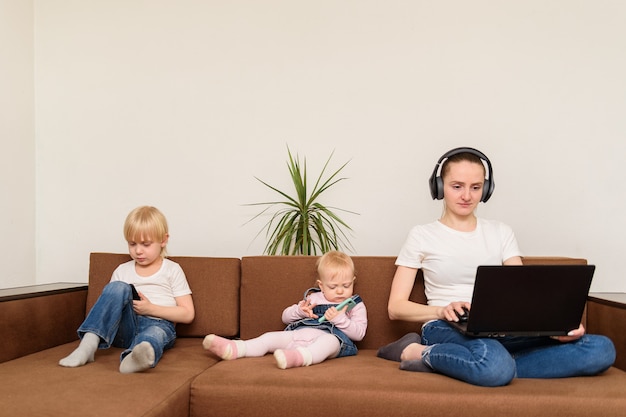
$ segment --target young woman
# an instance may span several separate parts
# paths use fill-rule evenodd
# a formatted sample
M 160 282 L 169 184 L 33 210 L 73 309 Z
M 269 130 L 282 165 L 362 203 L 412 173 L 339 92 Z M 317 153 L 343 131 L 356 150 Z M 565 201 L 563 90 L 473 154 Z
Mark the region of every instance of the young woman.
M 511 227 L 500 222 L 478 218 L 475 213 L 478 204 L 489 199 L 494 189 L 493 172 L 488 158 L 478 150 L 471 148 L 456 148 L 441 157 L 430 179 L 430 187 L 433 198 L 444 200 L 444 210 L 440 219 L 429 224 L 413 227 L 396 261 L 397 268 L 393 281 L 388 304 L 388 312 L 391 319 L 423 323 L 421 338 L 417 333 L 412 333 L 378 351 L 380 357 L 401 362 L 400 369 L 419 371 L 435 371 L 472 384 L 484 386 L 499 386 L 508 384 L 514 377 L 529 378 L 553 378 L 597 374 L 609 368 L 615 360 L 615 349 L 611 341 L 604 336 L 586 335 L 582 324 L 564 337 L 522 337 L 474 338 L 465 336 L 449 325 L 449 321 L 458 321 L 465 308 L 470 309 L 476 266 L 489 264 L 522 265 L 521 254 Z M 423 269 L 427 306 L 408 300 L 419 268 Z

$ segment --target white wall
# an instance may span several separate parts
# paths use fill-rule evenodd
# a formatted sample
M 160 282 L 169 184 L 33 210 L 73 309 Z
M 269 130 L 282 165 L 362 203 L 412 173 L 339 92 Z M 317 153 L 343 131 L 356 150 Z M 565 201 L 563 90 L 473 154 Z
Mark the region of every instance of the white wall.
M 35 284 L 35 162 L 33 60 L 33 1 L 13 0 L 0 0 L 0 196 L 0 258 L 2 262 L 2 274 L 0 280 L 0 288 L 5 288 Z
M 325 203 L 359 212 L 361 216 L 344 216 L 353 228 L 357 255 L 396 255 L 411 225 L 435 220 L 442 206 L 429 198 L 426 181 L 438 157 L 453 146 L 475 146 L 490 155 L 495 169 L 496 193 L 479 215 L 511 223 L 526 254 L 585 257 L 598 266 L 593 291 L 626 291 L 621 262 L 626 221 L 621 212 L 626 175 L 622 167 L 625 144 L 626 3 L 608 0 L 503 2 L 499 1 L 273 1 L 91 1 L 49 0 L 35 2 L 37 197 L 37 282 L 86 281 L 89 251 L 126 251 L 121 231 L 125 214 L 139 204 L 158 205 L 171 221 L 171 255 L 241 256 L 262 253 L 263 239 L 253 240 L 263 222 L 243 224 L 258 211 L 243 204 L 275 197 L 254 180 L 254 175 L 282 187 L 287 187 L 286 146 L 308 159 L 310 171 L 316 172 L 334 148 L 334 167 L 351 158 L 345 173 L 350 179 L 339 185 Z

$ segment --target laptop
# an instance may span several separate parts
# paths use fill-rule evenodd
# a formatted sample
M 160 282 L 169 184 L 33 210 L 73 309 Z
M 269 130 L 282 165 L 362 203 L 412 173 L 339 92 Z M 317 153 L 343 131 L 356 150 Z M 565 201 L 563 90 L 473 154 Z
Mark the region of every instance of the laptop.
M 527 265 L 525 266 L 479 266 L 477 270 L 470 312 L 465 322 L 449 322 L 467 336 L 484 337 L 523 336 L 553 336 L 566 335 L 569 331 L 579 328 L 595 268 L 593 265 Z

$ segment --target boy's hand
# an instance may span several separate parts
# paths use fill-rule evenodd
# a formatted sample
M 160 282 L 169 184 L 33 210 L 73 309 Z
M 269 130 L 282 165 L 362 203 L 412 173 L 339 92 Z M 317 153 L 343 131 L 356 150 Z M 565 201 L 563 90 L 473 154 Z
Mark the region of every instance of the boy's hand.
M 141 315 L 149 315 L 149 312 L 152 306 L 152 305 L 149 299 L 142 294 L 144 293 L 138 292 L 139 296 L 140 296 L 140 300 L 133 300 L 133 309 L 136 314 Z

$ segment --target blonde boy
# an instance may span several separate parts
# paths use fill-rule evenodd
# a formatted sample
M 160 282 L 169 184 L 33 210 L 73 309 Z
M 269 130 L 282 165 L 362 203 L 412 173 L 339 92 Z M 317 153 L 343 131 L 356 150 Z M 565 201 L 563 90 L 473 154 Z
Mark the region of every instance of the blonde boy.
M 78 367 L 94 361 L 96 350 L 112 346 L 125 348 L 121 355 L 119 371 L 123 373 L 141 372 L 157 365 L 164 351 L 173 346 L 176 338 L 175 323 L 189 323 L 194 319 L 195 313 L 191 292 L 182 268 L 176 263 L 166 258 L 166 247 L 169 237 L 167 222 L 162 213 L 154 207 L 143 206 L 135 209 L 127 216 L 124 226 L 124 233 L 132 260 L 118 266 L 112 277 L 79 329 L 80 344 L 70 355 L 60 360 L 59 365 L 66 367 Z M 131 284 L 135 286 L 139 299 L 133 299 Z

